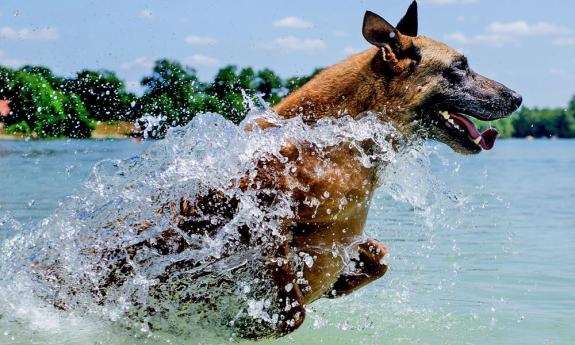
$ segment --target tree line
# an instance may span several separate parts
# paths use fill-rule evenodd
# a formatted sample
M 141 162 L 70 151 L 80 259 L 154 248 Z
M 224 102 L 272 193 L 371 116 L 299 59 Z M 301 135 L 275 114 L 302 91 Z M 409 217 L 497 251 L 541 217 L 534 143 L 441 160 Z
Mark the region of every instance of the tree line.
M 240 68 L 230 65 L 220 69 L 211 82 L 200 81 L 195 70 L 176 61 L 163 59 L 156 61 L 151 74 L 140 80 L 145 92 L 140 97 L 126 90 L 126 84 L 111 71 L 103 70 L 84 70 L 71 77 L 65 78 L 57 76 L 48 68 L 37 66 L 25 66 L 19 69 L 0 67 L 0 99 L 10 99 L 11 114 L 0 118 L 9 133 L 34 133 L 39 137 L 56 137 L 89 138 L 97 122 L 131 121 L 135 122 L 147 116 L 161 118 L 161 128 L 187 124 L 197 113 L 216 112 L 238 124 L 249 110 L 245 100 L 261 97 L 272 106 L 307 82 L 322 69 L 318 69 L 306 76 L 283 79 L 270 69 L 255 70 L 251 68 Z M 541 109 L 524 107 L 511 118 L 492 123 L 504 137 L 552 137 L 575 138 L 575 96 L 566 109 Z M 160 129 L 158 136 L 164 134 Z

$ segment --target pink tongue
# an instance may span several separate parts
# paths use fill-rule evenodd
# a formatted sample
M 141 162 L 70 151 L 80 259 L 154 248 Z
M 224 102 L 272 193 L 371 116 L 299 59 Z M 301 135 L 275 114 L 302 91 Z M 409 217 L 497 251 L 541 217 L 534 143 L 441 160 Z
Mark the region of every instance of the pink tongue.
M 499 134 L 496 129 L 490 128 L 486 130 L 481 133 L 479 131 L 471 121 L 465 117 L 454 113 L 450 113 L 450 115 L 458 125 L 465 127 L 467 131 L 470 138 L 474 140 L 481 137 L 481 140 L 479 144 L 484 150 L 491 150 L 494 146 L 497 138 Z

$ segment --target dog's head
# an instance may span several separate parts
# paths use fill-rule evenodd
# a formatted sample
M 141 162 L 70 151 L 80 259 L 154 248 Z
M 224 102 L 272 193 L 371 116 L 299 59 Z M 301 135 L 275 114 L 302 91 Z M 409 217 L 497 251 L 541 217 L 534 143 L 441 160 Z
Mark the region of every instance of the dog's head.
M 414 1 L 399 24 L 395 27 L 373 12 L 366 12 L 363 27 L 363 34 L 367 41 L 379 48 L 375 70 L 385 81 L 384 90 L 386 102 L 385 106 L 386 112 L 403 132 L 417 133 L 445 143 L 458 152 L 466 154 L 479 153 L 482 148 L 488 150 L 492 148 L 498 134 L 493 128 L 480 133 L 467 116 L 481 120 L 490 121 L 507 117 L 521 105 L 522 99 L 520 95 L 501 84 L 480 75 L 471 69 L 465 56 L 444 44 L 418 35 L 417 3 Z M 395 103 L 389 103 L 389 100 L 399 100 Z

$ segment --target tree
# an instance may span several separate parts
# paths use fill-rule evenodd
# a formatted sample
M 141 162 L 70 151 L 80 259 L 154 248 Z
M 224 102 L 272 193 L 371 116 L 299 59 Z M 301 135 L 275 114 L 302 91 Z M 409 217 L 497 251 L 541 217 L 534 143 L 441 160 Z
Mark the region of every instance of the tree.
M 272 106 L 280 102 L 284 94 L 283 82 L 281 78 L 271 70 L 267 68 L 257 72 L 255 82 L 255 88 L 257 92 L 263 95 L 263 99 Z
M 38 74 L 31 74 L 23 70 L 15 73 L 10 95 L 12 114 L 4 119 L 7 125 L 18 125 L 14 128 L 29 131 L 34 131 L 39 137 L 58 137 L 62 136 L 73 137 L 89 137 L 93 124 L 88 120 L 87 113 L 80 100 L 77 96 L 73 95 L 69 97 L 60 91 L 54 90 L 47 80 Z
M 66 80 L 61 88 L 67 94 L 74 93 L 79 96 L 89 114 L 90 118 L 100 121 L 129 120 L 135 118 L 131 107 L 136 102 L 137 97 L 131 93 L 127 92 L 124 84 L 113 72 L 104 70 L 96 71 L 85 70 L 78 73 L 75 78 Z
M 7 125 L 26 121 L 32 130 L 38 130 L 38 135 L 43 135 L 43 129 L 49 127 L 50 123 L 58 121 L 58 116 L 63 115 L 63 107 L 60 101 L 60 97 L 44 78 L 39 75 L 31 74 L 24 71 L 18 71 L 14 76 L 10 98 L 11 102 L 12 114 L 5 119 Z M 49 133 L 44 134 L 49 135 Z
M 163 129 L 157 131 L 158 135 L 165 133 L 166 126 L 170 126 L 183 125 L 189 122 L 197 113 L 205 110 L 210 102 L 206 100 L 203 91 L 204 85 L 198 80 L 195 70 L 191 68 L 182 66 L 180 63 L 167 60 L 157 60 L 151 76 L 143 78 L 141 83 L 145 88 L 145 94 L 137 101 L 136 111 L 137 117 L 151 116 L 164 119 L 160 122 Z
M 215 109 L 209 109 L 209 111 L 213 111 L 218 113 L 235 123 L 239 123 L 245 116 L 248 110 L 245 105 L 244 95 L 253 99 L 255 95 L 256 80 L 255 82 L 256 74 L 252 68 L 244 68 L 238 72 L 237 66 L 229 65 L 219 70 L 214 79 L 214 82 L 208 86 L 206 92 L 211 99 L 209 104 L 215 105 Z
M 15 75 L 15 72 L 11 69 L 0 66 L 0 99 L 10 99 L 12 94 L 12 87 Z
M 575 114 L 568 109 L 564 109 L 566 110 L 560 112 L 556 119 L 556 127 L 557 129 L 556 136 L 560 138 L 571 138 L 575 137 Z
M 26 65 L 18 70 L 23 71 L 29 74 L 37 75 L 43 78 L 55 89 L 60 89 L 63 85 L 65 79 L 55 76 L 49 68 L 41 66 Z
M 572 137 L 575 135 L 575 120 L 573 116 L 568 110 L 562 109 L 540 109 L 536 108 L 532 109 L 524 107 L 518 113 L 519 116 L 514 119 L 513 124 L 515 130 L 514 137 L 521 137 L 531 136 L 536 137 L 551 137 L 555 136 L 563 138 Z
M 322 68 L 316 68 L 311 74 L 307 76 L 297 77 L 293 77 L 289 78 L 286 82 L 286 87 L 288 91 L 288 95 L 292 93 L 296 90 L 300 88 L 312 79 L 324 69 Z
M 91 132 L 95 129 L 95 121 L 89 119 L 89 113 L 85 107 L 81 99 L 77 94 L 72 93 L 68 95 L 62 94 L 62 99 L 63 109 L 65 117 L 61 122 L 58 132 L 60 136 L 64 136 L 72 138 L 88 138 L 91 136 Z

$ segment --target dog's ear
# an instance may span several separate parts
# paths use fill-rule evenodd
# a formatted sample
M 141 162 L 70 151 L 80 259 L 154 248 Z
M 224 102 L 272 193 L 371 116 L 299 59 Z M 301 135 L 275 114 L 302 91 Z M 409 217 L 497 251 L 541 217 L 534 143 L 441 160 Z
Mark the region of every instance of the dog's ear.
M 403 34 L 408 36 L 415 37 L 418 35 L 418 9 L 417 2 L 413 1 L 409 7 L 404 17 L 400 21 L 396 27 L 397 30 Z
M 370 11 L 366 11 L 363 23 L 363 35 L 366 40 L 377 47 L 383 47 L 387 44 L 394 48 L 399 47 L 399 31 L 390 24 L 384 19 L 378 15 Z
M 363 34 L 366 40 L 377 47 L 381 48 L 383 55 L 383 59 L 394 73 L 400 73 L 406 68 L 406 62 L 399 60 L 403 52 L 409 45 L 410 38 L 404 36 L 394 27 L 381 17 L 373 12 L 367 11 L 364 18 L 363 29 Z

